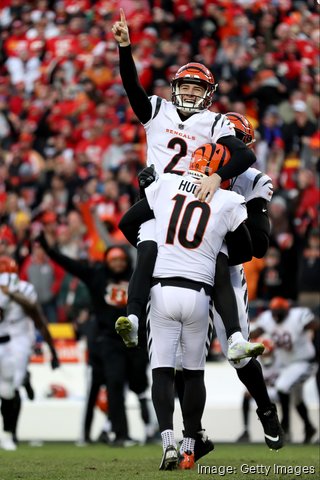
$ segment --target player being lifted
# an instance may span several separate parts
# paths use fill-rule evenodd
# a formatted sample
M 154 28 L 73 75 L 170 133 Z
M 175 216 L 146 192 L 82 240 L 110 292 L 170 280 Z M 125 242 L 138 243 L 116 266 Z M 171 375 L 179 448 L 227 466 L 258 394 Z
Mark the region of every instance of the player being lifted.
M 113 25 L 112 30 L 115 40 L 119 43 L 120 72 L 123 84 L 134 112 L 144 127 L 147 135 L 147 165 L 154 165 L 157 173 L 173 173 L 181 175 L 187 171 L 193 151 L 199 146 L 209 142 L 226 146 L 231 154 L 230 162 L 220 168 L 210 177 L 204 178 L 195 193 L 199 200 L 210 200 L 222 181 L 235 177 L 245 171 L 255 160 L 254 153 L 235 137 L 235 131 L 229 120 L 223 115 L 209 111 L 217 85 L 212 74 L 204 65 L 197 63 L 190 63 L 181 67 L 176 74 L 172 82 L 172 101 L 170 102 L 156 96 L 148 97 L 140 83 L 132 56 L 128 28 L 122 8 L 120 12 L 121 19 Z M 145 309 L 150 287 L 149 279 L 152 275 L 157 253 L 157 246 L 155 241 L 154 220 L 141 225 L 137 247 L 137 264 L 129 285 L 127 314 L 129 318 L 117 324 L 117 330 L 132 329 L 127 344 L 134 346 L 137 342 L 137 332 L 139 319 L 145 314 Z M 223 318 L 227 333 L 231 341 L 230 353 L 240 347 L 239 357 L 249 345 L 241 336 L 238 320 L 233 324 L 229 318 Z M 148 184 L 148 176 L 153 171 L 149 169 L 140 176 L 142 183 Z
M 252 243 L 253 257 L 262 258 L 268 249 L 270 228 L 267 212 L 267 202 L 271 200 L 273 189 L 271 179 L 254 168 L 250 168 L 245 172 L 223 186 L 231 189 L 244 196 L 247 204 L 248 217 L 246 221 Z M 283 445 L 283 432 L 279 423 L 275 405 L 271 401 L 268 394 L 259 362 L 254 358 L 245 358 L 236 363 L 231 361 L 231 365 L 235 367 L 239 378 L 256 401 L 258 408 L 257 412 L 263 426 L 266 444 L 273 449 L 280 449 Z M 247 287 L 242 265 L 237 265 L 247 260 L 240 258 L 244 251 L 244 246 L 234 233 L 227 235 L 229 263 L 234 266 L 230 267 L 231 281 L 236 295 L 240 326 L 244 338 L 249 338 L 248 301 Z M 240 140 L 251 146 L 254 142 L 254 131 L 250 123 L 244 116 L 231 112 L 225 115 L 233 122 L 237 136 Z M 224 354 L 228 357 L 228 350 L 227 333 L 216 307 L 214 318 L 215 329 Z M 129 240 L 133 243 L 139 223 L 139 217 L 135 227 L 125 224 L 132 219 L 129 211 L 121 221 L 122 229 L 124 226 L 124 233 L 130 235 Z M 204 161 L 209 161 L 210 145 L 197 148 L 194 154 L 194 159 L 200 163 Z M 196 450 L 201 451 L 201 457 L 210 451 L 210 441 L 204 440 L 196 442 Z M 179 398 L 183 398 L 184 381 L 178 370 L 176 373 Z M 214 306 L 218 305 L 214 298 Z

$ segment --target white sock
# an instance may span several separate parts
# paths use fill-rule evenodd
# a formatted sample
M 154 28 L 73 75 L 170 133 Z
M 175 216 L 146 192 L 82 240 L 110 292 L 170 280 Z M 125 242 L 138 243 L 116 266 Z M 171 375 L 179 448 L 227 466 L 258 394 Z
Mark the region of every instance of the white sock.
M 246 341 L 243 336 L 241 332 L 234 332 L 228 339 L 228 344 L 230 345 L 234 343 L 243 342 L 245 342 Z
M 176 444 L 174 436 L 174 431 L 169 429 L 168 429 L 162 432 L 161 433 L 163 448 L 163 450 L 164 452 L 169 445 L 174 445 L 172 446 L 176 447 Z
M 111 423 L 109 419 L 107 417 L 105 421 L 102 429 L 103 431 L 108 433 L 111 432 L 112 428 L 111 430 Z
M 190 437 L 184 437 L 180 448 L 180 453 L 182 454 L 185 452 L 189 452 L 194 453 L 194 451 L 195 439 Z
M 137 316 L 133 314 L 129 314 L 131 315 L 128 315 L 128 319 L 130 320 L 133 325 L 133 327 L 134 329 L 138 330 L 139 322 L 139 320 Z

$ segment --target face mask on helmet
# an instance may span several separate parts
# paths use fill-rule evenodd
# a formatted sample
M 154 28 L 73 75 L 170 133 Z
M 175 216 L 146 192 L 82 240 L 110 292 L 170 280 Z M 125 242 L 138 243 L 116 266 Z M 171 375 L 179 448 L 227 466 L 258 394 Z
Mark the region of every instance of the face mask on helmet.
M 200 112 L 209 108 L 213 100 L 213 94 L 217 87 L 217 85 L 211 72 L 203 65 L 199 63 L 190 63 L 180 68 L 173 79 L 171 84 L 172 88 L 172 102 L 180 112 L 187 114 Z M 203 91 L 192 93 L 183 92 L 183 85 L 195 85 L 201 87 Z
M 233 125 L 236 133 L 236 137 L 245 143 L 248 147 L 253 145 L 256 141 L 254 137 L 254 130 L 252 125 L 248 119 L 245 116 L 235 112 L 229 112 L 224 115 L 228 118 Z
M 221 168 L 229 162 L 230 158 L 230 152 L 225 146 L 217 144 L 212 143 L 208 143 L 203 145 L 195 150 L 193 153 L 188 172 L 192 177 L 196 179 L 200 179 L 206 176 L 210 176 Z M 230 183 L 228 179 L 226 182 L 222 182 L 221 187 L 226 189 L 230 187 Z

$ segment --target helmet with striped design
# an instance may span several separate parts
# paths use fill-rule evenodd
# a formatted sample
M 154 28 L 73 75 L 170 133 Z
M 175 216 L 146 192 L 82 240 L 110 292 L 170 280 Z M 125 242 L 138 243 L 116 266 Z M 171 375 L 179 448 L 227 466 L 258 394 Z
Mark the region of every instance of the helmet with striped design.
M 236 137 L 245 143 L 248 147 L 252 145 L 256 141 L 254 137 L 254 130 L 252 125 L 248 119 L 243 115 L 236 112 L 229 112 L 224 115 L 230 120 L 233 125 L 236 133 Z
M 193 152 L 188 172 L 190 175 L 197 179 L 201 179 L 205 176 L 210 176 L 221 168 L 229 162 L 231 156 L 229 150 L 225 146 L 218 144 L 212 143 L 208 143 L 199 147 Z M 229 179 L 221 184 L 221 188 L 228 188 L 230 185 Z

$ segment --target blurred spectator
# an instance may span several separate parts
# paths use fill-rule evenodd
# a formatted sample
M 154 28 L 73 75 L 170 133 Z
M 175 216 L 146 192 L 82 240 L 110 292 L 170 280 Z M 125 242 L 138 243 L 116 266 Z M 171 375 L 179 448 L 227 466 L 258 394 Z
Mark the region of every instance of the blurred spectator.
M 300 305 L 314 309 L 319 308 L 320 302 L 319 286 L 320 270 L 320 233 L 319 229 L 312 229 L 309 234 L 307 245 L 303 252 L 299 262 L 298 283 L 298 300 Z
M 88 319 L 89 311 L 91 304 L 91 300 L 89 292 L 85 284 L 75 277 L 68 273 L 65 273 L 57 300 L 58 322 L 69 322 L 75 324 L 75 330 L 77 331 L 84 321 Z
M 284 281 L 284 274 L 283 269 L 281 265 L 281 255 L 279 250 L 274 247 L 270 247 L 264 259 L 265 267 L 261 271 L 259 276 L 258 287 L 258 297 L 263 300 L 267 301 L 271 299 L 276 296 L 282 296 L 285 288 Z
M 307 107 L 306 103 L 302 100 L 296 100 L 293 104 L 294 118 L 293 122 L 283 126 L 283 136 L 285 147 L 285 152 L 287 153 L 294 152 L 298 154 L 301 154 L 303 143 L 309 138 L 316 132 L 316 124 L 308 119 L 307 111 Z
M 244 269 L 247 282 L 248 292 L 248 298 L 249 302 L 256 300 L 258 296 L 258 284 L 261 271 L 264 269 L 265 263 L 265 259 L 260 259 L 253 257 L 251 261 L 244 264 Z M 270 251 L 269 254 L 270 256 Z
M 305 169 L 301 169 L 298 173 L 297 178 L 298 196 L 294 222 L 297 234 L 304 238 L 306 234 L 311 227 L 316 227 L 318 222 L 319 200 L 320 191 L 315 184 L 315 179 L 312 171 Z
M 53 323 L 57 321 L 57 296 L 60 290 L 64 273 L 63 269 L 49 259 L 39 243 L 34 242 L 30 256 L 28 256 L 22 265 L 20 273 L 20 278 L 33 284 L 37 293 L 39 302 L 46 318 L 49 323 Z

